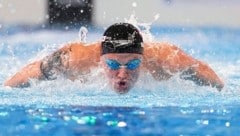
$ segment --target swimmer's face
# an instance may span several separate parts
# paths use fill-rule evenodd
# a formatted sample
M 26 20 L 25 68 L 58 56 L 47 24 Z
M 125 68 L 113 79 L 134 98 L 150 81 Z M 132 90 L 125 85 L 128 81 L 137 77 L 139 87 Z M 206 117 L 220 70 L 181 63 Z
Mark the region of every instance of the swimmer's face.
M 139 76 L 140 68 L 142 57 L 143 56 L 139 54 L 127 53 L 110 53 L 102 56 L 101 59 L 106 75 L 109 80 L 110 84 L 115 91 L 120 94 L 123 94 L 129 92 L 129 90 L 133 87 L 137 80 Z

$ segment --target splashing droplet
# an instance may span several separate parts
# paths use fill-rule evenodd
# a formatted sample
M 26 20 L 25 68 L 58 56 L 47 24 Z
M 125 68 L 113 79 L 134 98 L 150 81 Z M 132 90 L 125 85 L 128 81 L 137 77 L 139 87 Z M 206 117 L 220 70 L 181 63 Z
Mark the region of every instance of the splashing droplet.
M 69 30 L 69 26 L 65 26 L 65 30 Z
M 88 31 L 86 27 L 81 27 L 79 31 L 79 35 L 80 41 L 86 43 L 86 40 Z
M 135 2 L 133 2 L 132 5 L 132 7 L 137 7 L 137 3 Z
M 129 19 L 125 19 L 125 22 L 130 23 L 132 24 L 140 30 L 143 37 L 143 41 L 147 42 L 151 42 L 155 39 L 154 38 L 150 31 L 151 27 L 151 24 L 153 23 L 139 23 L 137 20 L 137 16 L 136 18 L 135 14 L 132 14 Z
M 161 15 L 157 14 L 154 16 L 154 21 L 158 20 L 160 16 Z

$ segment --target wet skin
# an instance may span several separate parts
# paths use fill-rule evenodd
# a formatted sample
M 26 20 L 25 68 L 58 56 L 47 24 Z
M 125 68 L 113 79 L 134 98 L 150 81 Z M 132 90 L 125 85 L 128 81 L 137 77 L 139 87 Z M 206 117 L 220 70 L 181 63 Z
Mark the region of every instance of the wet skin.
M 119 63 L 123 65 L 134 59 L 142 59 L 142 55 L 138 54 L 128 53 L 113 53 L 109 54 L 106 54 L 102 56 L 101 57 L 101 62 L 103 66 L 106 76 L 108 79 L 111 86 L 115 92 L 119 93 L 120 94 L 124 94 L 128 92 L 133 87 L 137 80 L 139 76 L 140 68 L 141 66 L 133 70 L 130 70 L 125 67 L 121 67 L 120 69 L 114 70 L 110 69 L 105 62 L 107 60 L 105 59 L 110 59 L 118 61 Z
M 190 80 L 198 85 L 203 86 L 207 86 L 216 87 L 220 92 L 224 86 L 224 83 L 210 67 L 206 64 L 189 56 L 178 48 L 177 47 L 167 43 L 144 43 L 144 55 L 134 54 L 109 54 L 101 55 L 100 48 L 101 48 L 100 43 L 85 44 L 76 42 L 65 46 L 54 53 L 46 57 L 42 60 L 36 61 L 31 63 L 24 67 L 18 72 L 4 82 L 4 86 L 16 87 L 20 87 L 29 85 L 29 79 L 40 79 L 38 80 L 55 79 L 52 76 L 56 70 L 56 74 L 64 74 L 65 77 L 73 81 L 77 79 L 82 75 L 86 73 L 90 72 L 90 68 L 96 67 L 99 65 L 99 61 L 105 62 L 104 59 L 114 59 L 120 63 L 124 65 L 130 60 L 143 57 L 142 62 L 141 70 L 143 71 L 150 72 L 155 79 L 160 81 L 169 79 L 171 77 L 176 73 L 182 72 L 181 78 L 185 80 Z M 122 94 L 127 92 L 131 89 L 138 78 L 140 68 L 133 70 L 128 70 L 123 68 L 118 70 L 110 70 L 106 64 L 102 62 L 106 75 L 109 80 L 110 84 L 115 91 Z

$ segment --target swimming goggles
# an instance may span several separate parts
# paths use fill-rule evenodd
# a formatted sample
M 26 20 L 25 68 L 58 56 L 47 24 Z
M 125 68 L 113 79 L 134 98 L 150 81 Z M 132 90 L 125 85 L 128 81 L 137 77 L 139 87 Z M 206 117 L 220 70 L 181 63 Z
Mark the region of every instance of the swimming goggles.
M 112 70 L 117 70 L 121 68 L 126 68 L 130 70 L 134 70 L 138 68 L 140 66 L 141 62 L 141 60 L 139 59 L 135 59 L 131 60 L 127 63 L 123 65 L 118 62 L 118 61 L 112 59 L 108 59 L 105 61 L 108 67 Z

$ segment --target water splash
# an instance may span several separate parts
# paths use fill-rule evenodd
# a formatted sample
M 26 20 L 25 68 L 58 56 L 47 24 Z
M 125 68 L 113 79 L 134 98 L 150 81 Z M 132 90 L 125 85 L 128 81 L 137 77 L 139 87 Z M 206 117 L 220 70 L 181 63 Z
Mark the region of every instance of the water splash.
M 159 19 L 160 15 L 158 14 L 157 13 L 154 17 L 154 21 L 157 21 Z
M 85 27 L 81 27 L 79 30 L 79 34 L 80 42 L 86 43 L 87 39 L 86 41 L 87 37 L 88 29 Z
M 133 2 L 132 5 L 132 7 L 136 8 L 137 7 L 137 3 L 135 2 Z
M 151 28 L 152 23 L 158 19 L 158 17 L 156 17 L 157 15 L 155 17 L 155 18 L 152 22 L 148 23 L 144 23 L 138 22 L 137 17 L 136 18 L 135 14 L 132 14 L 129 19 L 125 19 L 125 22 L 130 23 L 132 24 L 140 30 L 143 37 L 144 42 L 150 42 L 154 41 L 154 37 L 151 32 L 150 30 Z
M 182 32 L 175 34 L 166 32 L 162 34 L 168 36 L 180 43 L 184 42 L 187 44 L 182 44 L 182 48 L 190 47 L 194 49 L 199 49 L 201 53 L 194 53 L 199 55 L 201 59 L 209 60 L 209 52 L 217 52 L 221 55 L 216 55 L 210 60 L 206 61 L 221 77 L 225 77 L 226 85 L 223 91 L 219 93 L 214 89 L 207 87 L 199 87 L 187 81 L 179 80 L 179 78 L 172 78 L 171 80 L 160 82 L 156 81 L 146 74 L 144 77 L 140 77 L 139 81 L 129 94 L 121 96 L 118 95 L 108 88 L 106 80 L 98 76 L 93 69 L 92 75 L 86 83 L 79 81 L 74 82 L 67 80 L 46 81 L 40 82 L 32 80 L 33 85 L 31 88 L 19 89 L 13 89 L 0 86 L 0 103 L 8 105 L 29 105 L 34 104 L 39 105 L 43 104 L 50 105 L 59 105 L 63 104 L 70 105 L 93 105 L 100 106 L 104 105 L 117 106 L 191 106 L 206 105 L 210 106 L 219 105 L 223 105 L 238 104 L 240 95 L 239 86 L 240 77 L 239 72 L 240 61 L 238 56 L 239 44 L 238 35 L 230 32 L 223 33 L 224 36 L 228 34 L 228 37 L 219 39 L 215 34 L 200 32 L 202 36 L 194 35 L 195 31 L 193 32 Z M 41 32 L 30 33 L 20 33 L 2 37 L 0 39 L 4 44 L 0 44 L 3 50 L 9 50 L 5 55 L 1 51 L 0 60 L 1 71 L 0 78 L 1 84 L 9 76 L 9 72 L 13 73 L 19 70 L 24 65 L 28 63 L 25 61 L 35 57 L 38 58 L 50 51 L 54 50 L 54 46 L 59 47 L 58 43 L 62 43 L 76 38 L 76 33 L 74 32 L 69 33 L 56 31 L 39 31 Z M 134 16 L 130 20 L 139 25 L 139 23 Z M 98 39 L 100 32 L 93 37 L 94 41 Z M 25 60 L 20 56 L 25 53 L 27 54 Z M 195 46 L 190 46 L 189 37 Z M 14 54 L 16 61 L 11 60 Z M 210 42 L 202 42 L 205 38 Z M 147 29 L 150 33 L 151 26 Z M 227 43 L 226 48 L 223 43 Z M 8 45 L 10 49 L 5 49 Z M 205 46 L 196 46 L 197 45 L 207 45 Z M 38 51 L 40 56 L 36 55 Z M 208 52 L 204 50 L 208 48 Z M 223 61 L 219 62 L 223 57 Z M 19 64 L 15 62 L 19 60 Z M 159 40 L 161 38 L 155 37 Z M 201 42 L 197 42 L 199 39 Z

